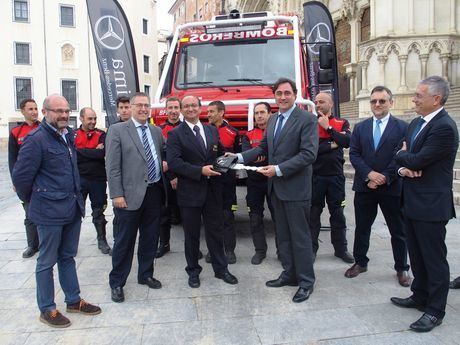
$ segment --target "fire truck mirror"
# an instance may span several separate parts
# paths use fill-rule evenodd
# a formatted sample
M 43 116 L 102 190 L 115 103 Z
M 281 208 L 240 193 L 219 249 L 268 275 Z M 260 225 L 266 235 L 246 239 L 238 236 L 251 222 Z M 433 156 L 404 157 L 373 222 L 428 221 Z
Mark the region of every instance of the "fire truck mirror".
M 323 69 L 330 69 L 332 68 L 335 56 L 334 55 L 333 46 L 330 44 L 325 44 L 320 46 L 319 52 L 320 68 Z
M 325 70 L 320 70 L 318 73 L 318 84 L 332 84 L 334 79 L 334 74 L 332 70 L 330 69 L 323 69 Z

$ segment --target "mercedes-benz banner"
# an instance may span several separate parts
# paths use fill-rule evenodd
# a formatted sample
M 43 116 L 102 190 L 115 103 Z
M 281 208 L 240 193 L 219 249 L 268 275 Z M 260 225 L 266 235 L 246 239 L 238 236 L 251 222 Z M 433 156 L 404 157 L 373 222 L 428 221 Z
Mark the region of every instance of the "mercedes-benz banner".
M 308 59 L 309 90 L 311 100 L 314 100 L 319 91 L 326 89 L 331 90 L 334 98 L 334 115 L 339 116 L 338 72 L 337 69 L 337 59 L 333 58 L 333 66 L 332 71 L 334 74 L 332 85 L 324 86 L 318 84 L 318 73 L 320 69 L 319 53 L 321 45 L 331 45 L 333 50 L 334 57 L 336 57 L 336 47 L 334 28 L 331 16 L 326 6 L 322 3 L 318 1 L 310 1 L 303 4 L 304 10 L 304 25 Z
M 137 66 L 131 31 L 126 16 L 118 2 L 115 0 L 87 0 L 87 6 L 90 24 L 91 26 L 99 70 L 104 104 L 110 126 L 117 121 L 117 116 L 116 101 L 119 96 L 125 96 L 129 97 L 139 89 Z

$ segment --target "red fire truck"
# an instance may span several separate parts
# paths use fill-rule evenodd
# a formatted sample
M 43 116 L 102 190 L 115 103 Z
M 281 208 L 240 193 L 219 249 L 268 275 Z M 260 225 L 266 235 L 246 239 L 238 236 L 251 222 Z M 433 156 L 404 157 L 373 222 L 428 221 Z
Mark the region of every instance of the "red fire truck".
M 206 107 L 211 101 L 220 100 L 226 104 L 226 119 L 233 126 L 243 132 L 253 127 L 253 109 L 256 102 L 263 101 L 275 104 L 271 87 L 278 78 L 285 77 L 295 80 L 298 91 L 296 103 L 304 107 L 315 108 L 310 98 L 308 69 L 307 64 L 307 49 L 299 28 L 299 20 L 297 16 L 272 15 L 270 12 L 244 13 L 233 11 L 228 15 L 217 16 L 212 21 L 187 23 L 178 27 L 172 41 L 152 107 L 152 115 L 154 123 L 161 124 L 167 119 L 164 108 L 166 98 L 173 96 L 181 98 L 187 95 L 194 95 L 199 97 L 203 106 L 201 117 L 206 122 Z

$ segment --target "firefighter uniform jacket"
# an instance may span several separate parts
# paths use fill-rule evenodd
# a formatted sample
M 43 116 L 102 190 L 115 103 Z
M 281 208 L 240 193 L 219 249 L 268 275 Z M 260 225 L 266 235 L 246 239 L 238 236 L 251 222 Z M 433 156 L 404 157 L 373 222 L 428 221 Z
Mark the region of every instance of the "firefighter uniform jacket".
M 105 143 L 106 133 L 100 129 L 96 129 L 86 132 L 80 127 L 76 132 L 75 142 L 77 153 L 77 160 L 79 172 L 81 176 L 86 178 L 89 180 L 106 181 L 105 158 Z M 104 144 L 104 149 L 95 149 L 100 144 Z
M 39 120 L 30 126 L 26 121 L 13 128 L 10 133 L 8 145 L 8 159 L 10 175 L 12 175 L 13 168 L 17 160 L 19 150 L 24 141 L 24 140 L 29 133 L 40 125 Z

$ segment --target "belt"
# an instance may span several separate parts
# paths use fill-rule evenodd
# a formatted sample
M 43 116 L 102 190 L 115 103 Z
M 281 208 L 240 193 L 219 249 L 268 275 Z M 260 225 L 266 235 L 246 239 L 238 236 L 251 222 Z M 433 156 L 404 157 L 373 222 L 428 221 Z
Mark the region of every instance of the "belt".
M 156 186 L 162 186 L 162 183 L 161 178 L 160 180 L 156 182 L 152 182 L 147 184 L 147 188 L 150 188 Z

